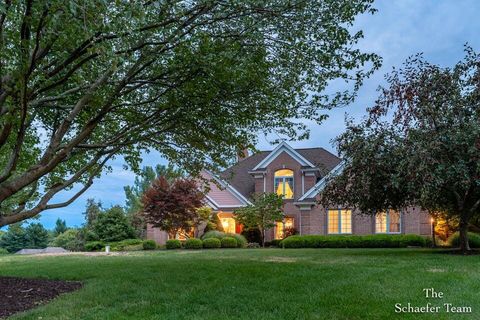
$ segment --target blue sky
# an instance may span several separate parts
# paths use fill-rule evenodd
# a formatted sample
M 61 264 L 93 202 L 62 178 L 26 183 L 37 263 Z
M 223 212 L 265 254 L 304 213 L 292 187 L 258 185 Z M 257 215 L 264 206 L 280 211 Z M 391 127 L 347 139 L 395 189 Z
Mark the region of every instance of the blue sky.
M 395 66 L 400 66 L 408 56 L 422 52 L 428 61 L 446 66 L 453 65 L 463 57 L 463 45 L 468 42 L 476 51 L 480 50 L 480 38 L 477 34 L 480 30 L 480 0 L 380 0 L 373 5 L 379 10 L 375 15 L 365 15 L 358 18 L 354 28 L 363 30 L 365 37 L 359 45 L 364 51 L 375 52 L 383 58 L 383 66 L 362 87 L 357 101 L 349 107 L 329 111 L 330 118 L 321 125 L 310 124 L 311 134 L 310 139 L 291 143 L 295 148 L 321 146 L 335 153 L 330 141 L 344 130 L 344 119 L 346 113 L 358 119 L 365 114 L 365 108 L 372 105 L 377 96 L 376 88 L 384 83 L 384 75 Z M 122 159 L 117 159 L 111 162 L 113 170 L 95 181 L 94 185 L 69 207 L 43 212 L 39 220 L 48 228 L 52 228 L 58 216 L 66 220 L 68 226 L 79 226 L 84 222 L 82 212 L 84 211 L 86 199 L 93 198 L 101 201 L 107 207 L 118 204 L 123 206 L 125 201 L 123 186 L 132 184 L 135 176 L 132 172 L 124 170 Z M 144 156 L 143 165 L 166 164 L 158 153 L 153 152 Z M 257 149 L 271 149 L 272 147 L 265 138 L 260 138 Z M 57 200 L 65 199 L 68 195 L 57 196 Z

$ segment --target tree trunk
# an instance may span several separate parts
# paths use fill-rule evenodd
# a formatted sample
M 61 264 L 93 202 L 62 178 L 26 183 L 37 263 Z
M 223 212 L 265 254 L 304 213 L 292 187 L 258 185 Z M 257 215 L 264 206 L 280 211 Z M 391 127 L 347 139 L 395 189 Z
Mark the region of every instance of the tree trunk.
M 468 254 L 471 250 L 469 245 L 468 238 L 468 219 L 466 215 L 462 214 L 460 218 L 459 229 L 460 250 L 461 250 L 463 254 Z
M 262 240 L 261 238 L 262 242 L 262 247 L 265 248 L 265 230 L 263 227 L 261 230 L 261 234 Z

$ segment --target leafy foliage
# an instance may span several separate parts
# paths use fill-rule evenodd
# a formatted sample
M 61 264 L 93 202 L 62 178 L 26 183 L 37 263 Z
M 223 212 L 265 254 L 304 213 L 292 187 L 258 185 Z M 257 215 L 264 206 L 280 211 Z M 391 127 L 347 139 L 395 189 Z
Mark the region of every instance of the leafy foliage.
M 167 232 L 173 237 L 181 230 L 185 231 L 190 230 L 201 223 L 203 219 L 198 210 L 203 204 L 204 194 L 198 188 L 196 181 L 192 179 L 178 179 L 170 183 L 163 176 L 154 181 L 149 189 L 145 193 L 142 199 L 144 209 L 143 213 L 146 222 Z
M 53 231 L 54 236 L 57 236 L 63 233 L 68 229 L 66 225 L 66 221 L 59 218 L 56 221 L 54 230 Z
M 8 231 L 0 239 L 0 246 L 6 250 L 11 253 L 18 251 L 26 247 L 25 229 L 22 227 L 21 223 L 17 223 L 9 226 Z
M 153 240 L 144 240 L 143 243 L 143 250 L 155 250 L 157 247 L 157 245 L 155 241 Z
M 83 251 L 85 244 L 78 229 L 69 229 L 64 232 L 59 234 L 50 244 L 50 246 L 61 247 L 67 250 L 74 251 Z
M 220 248 L 221 246 L 221 240 L 216 238 L 207 238 L 202 241 L 203 243 L 203 247 L 207 249 Z
M 235 238 L 228 236 L 221 238 L 221 247 L 224 248 L 236 248 L 237 246 L 237 242 Z
M 469 233 L 468 236 L 469 246 L 472 248 L 480 248 L 480 235 L 477 233 Z M 448 244 L 453 247 L 458 247 L 460 244 L 460 236 L 458 232 L 457 232 L 450 236 L 448 240 Z
M 260 230 L 263 246 L 265 246 L 265 230 L 275 227 L 275 222 L 283 220 L 283 198 L 275 193 L 265 193 L 261 194 L 255 195 L 252 201 L 252 204 L 242 208 L 235 210 L 236 219 L 238 223 L 242 224 L 246 230 L 258 228 Z
M 130 224 L 123 210 L 120 206 L 114 206 L 99 215 L 95 221 L 92 230 L 98 237 L 98 239 L 104 242 L 108 242 L 119 241 L 127 239 L 135 238 L 135 232 L 133 228 Z
M 25 247 L 33 249 L 42 248 L 47 248 L 49 239 L 49 234 L 47 230 L 43 226 L 41 223 L 30 223 L 25 229 Z
M 429 245 L 429 239 L 418 235 L 364 235 L 366 236 L 348 235 L 344 236 L 340 235 L 331 235 L 327 236 L 319 235 L 309 235 L 305 236 L 291 236 L 281 241 L 281 245 L 285 248 L 399 248 L 411 246 L 419 246 L 424 247 Z
M 180 240 L 174 239 L 170 239 L 166 241 L 166 248 L 169 249 L 180 249 L 182 246 Z
M 369 117 L 357 125 L 349 120 L 347 131 L 337 139 L 340 155 L 347 159 L 343 173 L 327 186 L 322 195 L 322 204 L 344 204 L 373 214 L 391 208 L 399 209 L 411 205 L 418 205 L 434 214 L 441 214 L 450 219 L 458 218 L 461 237 L 461 247 L 464 252 L 469 250 L 467 238 L 468 224 L 480 214 L 480 110 L 478 103 L 480 96 L 479 84 L 480 56 L 467 47 L 465 60 L 459 62 L 452 68 L 444 68 L 428 63 L 420 55 L 407 60 L 403 69 L 393 71 L 387 78 L 390 87 L 383 88 L 375 106 L 369 109 Z
M 200 249 L 203 247 L 203 243 L 201 239 L 195 238 L 190 238 L 185 241 L 184 247 L 187 249 Z
M 138 171 L 142 153 L 154 149 L 171 162 L 196 174 L 203 166 L 212 169 L 226 164 L 234 157 L 239 146 L 253 145 L 258 132 L 277 132 L 293 139 L 308 136 L 304 119 L 320 123 L 326 116 L 323 110 L 350 103 L 363 81 L 381 62 L 376 55 L 363 52 L 356 47 L 363 32 L 350 33 L 351 27 L 357 14 L 374 12 L 370 0 L 257 1 L 186 1 L 108 2 L 93 0 L 79 4 L 73 0 L 51 0 L 47 5 L 41 1 L 8 1 L 0 6 L 0 64 L 2 68 L 0 91 L 0 226 L 14 223 L 35 216 L 44 210 L 64 207 L 79 197 L 107 167 L 110 159 L 122 155 L 129 167 Z M 76 186 L 80 186 L 71 198 L 61 202 L 52 201 L 55 195 Z M 335 79 L 344 79 L 348 84 L 338 92 L 323 92 Z

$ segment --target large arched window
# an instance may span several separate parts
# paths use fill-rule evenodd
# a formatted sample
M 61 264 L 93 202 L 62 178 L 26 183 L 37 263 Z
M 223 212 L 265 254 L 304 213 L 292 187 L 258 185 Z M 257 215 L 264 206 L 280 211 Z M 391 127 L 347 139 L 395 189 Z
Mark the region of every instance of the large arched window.
M 278 195 L 282 195 L 285 199 L 292 199 L 294 195 L 293 176 L 293 171 L 288 169 L 280 169 L 282 170 L 277 170 L 274 175 L 274 187 L 275 191 Z

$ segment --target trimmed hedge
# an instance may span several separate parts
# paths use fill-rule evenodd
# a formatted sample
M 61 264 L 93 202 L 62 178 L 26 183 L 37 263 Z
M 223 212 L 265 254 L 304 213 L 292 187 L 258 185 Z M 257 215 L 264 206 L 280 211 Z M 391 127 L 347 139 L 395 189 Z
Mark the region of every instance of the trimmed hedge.
M 157 247 L 157 245 L 155 241 L 153 240 L 146 240 L 142 242 L 143 250 L 155 250 Z
M 328 236 L 320 235 L 312 235 L 300 236 L 296 235 L 288 237 L 282 241 L 282 245 L 286 248 L 399 248 L 411 246 L 418 246 L 423 247 L 428 246 L 430 242 L 427 238 L 417 235 L 408 234 L 408 235 L 335 235 Z
M 471 248 L 480 248 L 480 234 L 474 233 L 469 232 L 468 234 L 469 244 Z M 460 245 L 459 232 L 457 232 L 450 236 L 448 240 L 448 244 L 452 247 L 459 247 Z
M 103 242 L 99 241 L 90 241 L 85 244 L 85 250 L 88 251 L 99 251 L 103 249 L 104 249 L 105 245 Z
M 186 240 L 184 245 L 186 249 L 201 249 L 203 246 L 202 240 L 197 238 L 191 238 Z
M 211 248 L 220 248 L 221 246 L 221 242 L 219 239 L 215 238 L 208 238 L 203 240 L 203 247 L 208 249 Z
M 211 238 L 215 238 L 221 240 L 226 237 L 230 237 L 235 239 L 237 242 L 237 247 L 239 248 L 243 248 L 247 246 L 247 240 L 244 236 L 240 234 L 230 233 L 226 233 L 214 230 L 215 231 L 210 231 L 204 234 L 202 237 L 203 240 Z
M 264 244 L 268 247 L 281 247 L 281 245 L 282 239 L 275 239 L 269 242 L 267 242 Z
M 224 248 L 236 248 L 237 246 L 237 240 L 235 238 L 231 237 L 225 237 L 221 239 L 221 247 Z
M 237 242 L 237 247 L 239 248 L 243 248 L 247 246 L 247 241 L 245 237 L 243 235 L 239 234 L 232 234 L 230 233 L 226 236 L 234 238 Z
M 166 249 L 178 249 L 182 247 L 181 241 L 176 239 L 171 239 L 166 241 Z

